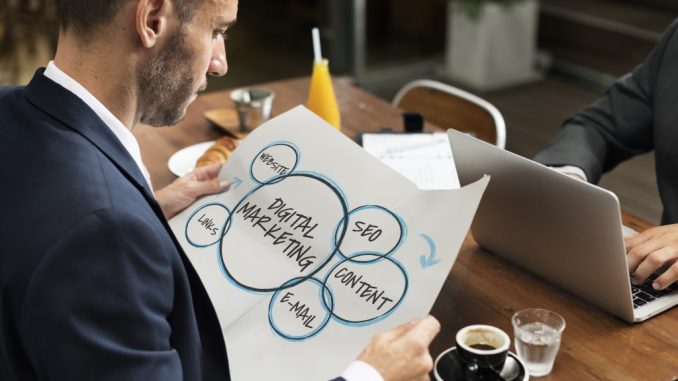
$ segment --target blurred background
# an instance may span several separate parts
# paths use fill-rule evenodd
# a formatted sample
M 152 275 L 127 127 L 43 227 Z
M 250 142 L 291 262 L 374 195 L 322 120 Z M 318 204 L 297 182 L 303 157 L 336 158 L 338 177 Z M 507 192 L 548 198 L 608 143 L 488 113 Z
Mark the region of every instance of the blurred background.
M 670 23 L 678 16 L 678 0 L 283 0 L 240 0 L 239 22 L 232 30 L 227 44 L 229 71 L 227 77 L 211 80 L 208 92 L 287 78 L 310 75 L 312 67 L 311 27 L 320 26 L 324 55 L 329 57 L 332 75 L 350 77 L 359 86 L 389 101 L 400 87 L 413 79 L 430 78 L 449 83 L 477 94 L 495 105 L 502 112 L 507 124 L 507 149 L 529 158 L 550 142 L 560 125 L 568 116 L 592 102 L 619 76 L 631 70 L 646 57 Z M 28 83 L 36 68 L 46 65 L 53 53 L 57 30 L 50 0 L 0 0 L 0 86 Z M 661 205 L 657 195 L 653 156 L 649 154 L 631 160 L 603 178 L 602 185 L 618 194 L 625 209 L 654 223 L 659 223 Z

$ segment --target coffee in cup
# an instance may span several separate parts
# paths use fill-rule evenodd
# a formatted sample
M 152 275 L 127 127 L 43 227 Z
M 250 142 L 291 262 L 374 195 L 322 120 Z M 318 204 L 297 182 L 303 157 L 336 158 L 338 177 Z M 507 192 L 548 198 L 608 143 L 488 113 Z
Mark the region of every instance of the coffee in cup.
M 494 373 L 499 374 L 503 367 L 509 351 L 510 343 L 510 338 L 506 333 L 497 327 L 486 325 L 470 325 L 459 330 L 456 336 L 457 353 L 465 366 L 464 372 L 469 379 L 482 378 L 486 375 Z

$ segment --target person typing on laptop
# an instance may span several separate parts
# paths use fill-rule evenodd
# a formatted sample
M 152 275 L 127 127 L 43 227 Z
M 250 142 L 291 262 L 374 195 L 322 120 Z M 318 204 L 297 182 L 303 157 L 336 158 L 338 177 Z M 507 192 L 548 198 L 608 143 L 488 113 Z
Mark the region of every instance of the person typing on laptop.
M 599 181 L 603 173 L 612 169 L 621 162 L 634 156 L 655 150 L 657 184 L 663 205 L 662 225 L 625 239 L 629 269 L 634 283 L 641 283 L 654 273 L 659 272 L 658 277 L 651 283 L 654 289 L 663 290 L 678 281 L 678 154 L 675 147 L 678 142 L 678 109 L 675 104 L 678 99 L 678 20 L 675 20 L 668 28 L 651 54 L 634 70 L 620 78 L 593 104 L 565 121 L 552 144 L 536 156 L 535 160 L 576 178 L 594 183 Z

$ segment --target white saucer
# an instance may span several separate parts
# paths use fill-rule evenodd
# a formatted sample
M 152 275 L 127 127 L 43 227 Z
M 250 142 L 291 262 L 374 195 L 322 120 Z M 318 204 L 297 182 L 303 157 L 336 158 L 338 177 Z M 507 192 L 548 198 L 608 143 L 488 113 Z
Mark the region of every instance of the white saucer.
M 215 142 L 213 141 L 206 142 L 195 144 L 184 148 L 178 151 L 171 156 L 168 161 L 168 169 L 174 174 L 178 176 L 182 176 L 188 173 L 194 169 L 197 159 Z

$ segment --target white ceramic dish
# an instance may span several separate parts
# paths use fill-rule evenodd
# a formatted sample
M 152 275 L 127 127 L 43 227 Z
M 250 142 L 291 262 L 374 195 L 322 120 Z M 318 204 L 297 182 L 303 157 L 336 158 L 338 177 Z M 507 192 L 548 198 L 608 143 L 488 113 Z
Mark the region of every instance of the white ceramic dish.
M 188 173 L 194 169 L 197 159 L 215 142 L 213 141 L 206 142 L 195 144 L 184 148 L 178 151 L 171 156 L 168 161 L 168 167 L 171 172 L 178 176 L 182 176 Z

